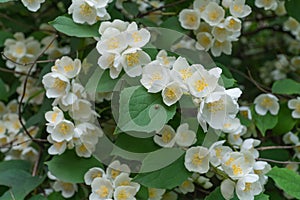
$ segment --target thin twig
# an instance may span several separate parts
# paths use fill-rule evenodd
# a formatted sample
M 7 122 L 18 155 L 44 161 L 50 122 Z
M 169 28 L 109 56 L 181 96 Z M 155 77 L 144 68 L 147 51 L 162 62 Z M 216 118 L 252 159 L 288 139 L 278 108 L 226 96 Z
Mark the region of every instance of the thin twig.
M 19 72 L 17 71 L 4 68 L 1 68 L 0 66 L 0 71 L 6 72 L 14 74 L 18 74 L 23 76 L 27 76 L 27 74 L 22 72 Z
M 262 158 L 257 158 L 257 160 L 269 162 L 281 164 L 300 164 L 300 162 L 288 161 L 279 161 L 270 159 Z
M 262 151 L 266 150 L 281 149 L 290 149 L 298 147 L 296 146 L 266 146 L 262 147 L 256 148 L 257 150 Z
M 32 70 L 40 57 L 43 55 L 46 50 L 50 47 L 57 37 L 57 35 L 56 35 L 42 52 L 40 53 L 32 64 L 28 71 L 27 75 L 24 82 L 22 95 L 20 101 L 19 100 L 18 111 L 18 115 L 19 121 L 24 131 L 29 138 L 40 146 L 40 141 L 32 137 L 22 120 L 22 104 L 25 97 L 25 96 L 27 85 L 28 80 Z
M 56 61 L 51 59 L 47 60 L 37 60 L 33 62 L 29 63 L 20 63 L 13 60 L 4 54 L 4 52 L 1 52 L 1 54 L 5 59 L 10 61 L 14 63 L 15 64 L 23 66 L 33 65 L 43 63 L 55 62 L 53 61 Z M 50 47 L 46 48 L 46 51 L 48 48 Z M 45 52 L 44 50 L 43 53 Z
M 269 90 L 269 91 L 265 89 L 262 87 L 261 86 L 257 81 L 253 79 L 251 72 L 249 69 L 247 69 L 249 77 L 251 81 L 257 88 L 265 93 L 268 93 L 272 90 Z
M 43 154 L 43 149 L 41 148 L 40 147 L 37 160 L 35 161 L 32 173 L 32 176 L 36 176 L 38 171 L 40 161 Z

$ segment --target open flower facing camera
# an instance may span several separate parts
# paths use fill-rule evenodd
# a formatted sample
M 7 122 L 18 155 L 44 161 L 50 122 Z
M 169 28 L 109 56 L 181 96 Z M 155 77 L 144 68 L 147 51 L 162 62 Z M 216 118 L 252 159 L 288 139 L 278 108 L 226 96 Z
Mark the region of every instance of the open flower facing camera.
M 300 0 L 266 0 L 179 0 L 71 0 L 65 1 L 47 0 L 0 1 L 0 167 L 0 199 L 32 200 L 36 199 L 105 200 L 188 200 L 235 199 L 245 200 L 268 199 L 300 199 L 300 177 L 299 173 L 300 155 L 299 129 L 300 117 L 300 16 L 298 11 Z

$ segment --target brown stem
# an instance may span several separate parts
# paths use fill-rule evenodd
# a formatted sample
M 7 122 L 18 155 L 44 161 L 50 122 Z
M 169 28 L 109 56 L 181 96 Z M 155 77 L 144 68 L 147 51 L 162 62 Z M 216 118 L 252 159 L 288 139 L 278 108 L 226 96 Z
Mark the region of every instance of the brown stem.
M 281 164 L 300 164 L 300 162 L 288 161 L 279 161 L 270 159 L 262 158 L 257 158 L 257 160 L 269 162 Z
M 290 149 L 298 147 L 296 146 L 266 146 L 262 147 L 256 148 L 257 150 L 262 151 L 268 150 L 279 149 Z

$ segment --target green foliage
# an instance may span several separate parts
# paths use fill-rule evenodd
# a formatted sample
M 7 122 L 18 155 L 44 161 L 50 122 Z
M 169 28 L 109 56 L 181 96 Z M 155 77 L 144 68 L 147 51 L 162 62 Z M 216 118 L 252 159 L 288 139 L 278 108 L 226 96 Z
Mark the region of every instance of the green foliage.
M 266 131 L 275 127 L 278 122 L 278 117 L 277 115 L 273 115 L 268 112 L 267 114 L 263 116 L 259 115 L 254 111 L 252 111 L 252 116 L 254 120 L 255 124 L 262 134 L 264 137 L 266 132 Z
M 279 80 L 274 83 L 272 87 L 272 92 L 278 94 L 285 94 L 289 95 L 294 94 L 300 94 L 300 83 L 295 81 L 291 79 L 282 79 L 284 80 Z
M 138 5 L 134 2 L 124 2 L 123 5 L 124 9 L 129 13 L 134 16 L 137 16 L 139 12 Z
M 133 180 L 145 186 L 153 188 L 171 189 L 183 183 L 191 174 L 191 173 L 187 171 L 183 163 L 184 163 L 184 155 L 183 155 L 174 162 L 168 166 L 159 170 L 147 173 L 142 173 L 137 175 Z M 153 165 L 157 164 L 157 160 L 163 161 L 161 157 L 156 157 L 155 161 L 152 162 L 152 166 Z
M 274 167 L 267 175 L 273 179 L 278 187 L 283 190 L 289 195 L 294 197 L 298 199 L 300 199 L 300 174 L 299 176 L 296 172 L 286 168 L 282 168 Z
M 64 153 L 61 155 L 55 156 L 49 161 L 45 163 L 49 166 L 49 171 L 55 176 L 61 180 L 66 182 L 75 183 L 80 183 L 84 182 L 84 178 L 83 180 L 84 175 L 90 168 L 95 167 L 99 167 L 103 168 L 102 164 L 95 158 L 93 156 L 89 158 L 86 158 L 78 157 L 74 151 L 69 150 Z
M 144 87 L 140 86 L 132 86 L 134 87 L 129 87 L 122 90 L 120 96 L 120 105 L 121 105 L 119 113 L 120 114 L 118 124 L 119 128 L 124 132 L 129 131 L 137 131 L 146 132 L 159 131 L 174 115 L 176 111 L 176 107 L 177 106 L 173 105 L 169 107 L 165 105 L 162 101 L 161 95 L 157 93 L 155 94 L 148 93 Z
M 300 4 L 299 0 L 286 0 L 285 2 L 285 6 L 287 11 L 289 15 L 299 21 L 300 21 L 300 15 L 299 10 Z
M 280 135 L 284 134 L 292 130 L 296 124 L 297 122 L 291 115 L 291 111 L 288 107 L 286 103 L 281 103 L 280 105 L 280 109 L 278 115 L 278 121 L 277 125 L 273 128 L 273 134 Z
M 13 36 L 13 34 L 9 32 L 4 31 L 0 31 L 0 47 L 3 47 L 4 45 L 5 40 L 8 38 L 12 38 Z
M 48 23 L 51 25 L 58 31 L 63 33 L 69 36 L 80 37 L 98 37 L 99 35 L 98 30 L 99 24 L 96 24 L 91 26 L 87 25 L 77 24 L 70 18 L 65 16 L 58 16 L 56 19 Z
M 8 99 L 9 94 L 7 88 L 6 89 L 5 84 L 1 78 L 0 79 L 0 100 L 7 101 Z
M 24 199 L 27 195 L 39 185 L 43 182 L 45 177 L 32 177 L 31 173 L 29 172 L 30 166 L 30 165 L 27 161 L 23 161 L 20 160 L 16 161 L 2 161 L 0 164 L 0 185 L 8 186 L 10 189 L 3 194 L 0 198 L 0 200 L 7 200 L 16 199 L 20 200 Z

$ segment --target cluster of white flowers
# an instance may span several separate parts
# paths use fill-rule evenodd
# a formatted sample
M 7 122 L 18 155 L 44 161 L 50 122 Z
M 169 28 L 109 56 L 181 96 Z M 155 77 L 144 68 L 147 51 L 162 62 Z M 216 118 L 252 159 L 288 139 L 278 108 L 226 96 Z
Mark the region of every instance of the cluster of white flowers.
M 44 97 L 44 92 L 43 88 L 39 85 L 36 84 L 36 79 L 29 77 L 28 77 L 26 86 L 25 90 L 25 94 L 23 99 L 23 103 L 28 103 L 35 104 L 39 105 L 42 104 Z M 21 83 L 17 88 L 16 91 L 19 95 L 18 99 L 20 102 L 21 97 L 23 94 L 25 81 L 25 77 L 23 76 L 22 76 L 18 79 L 22 82 Z
M 207 122 L 210 127 L 228 132 L 235 130 L 240 126 L 240 122 L 236 115 L 239 111 L 239 107 L 237 100 L 241 94 L 241 90 L 237 88 L 229 89 L 227 90 L 219 84 L 219 81 L 222 70 L 218 67 L 207 70 L 200 64 L 194 64 L 190 66 L 185 58 L 181 57 L 177 58 L 174 62 L 172 57 L 168 57 L 160 53 L 157 59 L 146 65 L 143 69 L 141 84 L 151 93 L 156 93 L 161 91 L 164 103 L 169 106 L 180 100 L 183 94 L 191 95 L 195 103 L 199 107 L 197 118 L 204 131 L 207 131 Z
M 92 192 L 89 197 L 90 200 L 114 199 L 115 200 L 126 200 L 130 199 L 132 200 L 136 200 L 135 196 L 140 189 L 140 185 L 137 183 L 132 181 L 132 178 L 129 177 L 130 173 L 129 167 L 125 164 L 121 164 L 119 160 L 115 160 L 107 167 L 106 172 L 102 169 L 97 167 L 94 167 L 88 170 L 84 176 L 85 183 L 90 186 L 91 184 Z
M 149 42 L 150 38 L 150 32 L 143 28 L 140 30 L 135 22 L 130 23 L 119 20 L 115 20 L 112 22 L 105 22 L 101 23 L 99 30 L 101 37 L 97 44 L 97 50 L 101 55 L 98 61 L 98 65 L 103 69 L 109 69 L 111 78 L 116 79 L 119 75 L 123 68 L 128 76 L 133 77 L 140 76 L 142 73 L 142 66 L 150 62 L 151 59 L 150 56 L 141 49 L 143 47 Z
M 69 57 L 65 56 L 55 61 L 55 65 L 51 68 L 51 72 L 44 76 L 42 82 L 46 90 L 46 96 L 49 98 L 55 98 L 52 111 L 48 111 L 45 115 L 47 122 L 47 132 L 50 133 L 48 140 L 52 145 L 48 150 L 49 154 L 54 155 L 61 154 L 68 148 L 70 149 L 75 147 L 77 155 L 83 157 L 90 157 L 95 148 L 99 138 L 103 135 L 102 129 L 94 124 L 97 113 L 93 110 L 92 105 L 87 99 L 87 95 L 83 86 L 75 79 L 81 69 L 81 61 L 77 59 L 73 60 Z M 74 122 L 74 123 L 70 120 L 65 118 L 64 112 L 68 112 L 68 114 Z
M 261 141 L 251 138 L 246 140 L 240 145 L 235 147 L 235 152 L 229 146 L 223 146 L 225 140 L 216 142 L 208 148 L 201 146 L 192 147 L 187 150 L 185 157 L 185 166 L 189 171 L 204 174 L 211 171 L 222 175 L 221 191 L 224 198 L 229 199 L 233 198 L 235 191 L 239 199 L 249 200 L 253 200 L 255 195 L 260 194 L 263 190 L 263 185 L 266 184 L 268 178 L 265 174 L 272 169 L 268 163 L 261 161 L 255 161 L 255 159 L 259 157 L 259 152 L 254 148 L 259 145 Z M 240 149 L 240 151 L 236 151 L 236 149 Z
M 39 42 L 32 37 L 25 38 L 24 34 L 20 32 L 14 34 L 14 39 L 8 38 L 10 39 L 6 39 L 4 44 L 5 46 L 4 51 L 4 55 L 8 58 L 6 62 L 6 66 L 11 69 L 15 68 L 15 72 L 20 72 L 27 73 L 28 70 L 31 65 L 25 65 L 33 62 L 41 51 L 41 46 Z M 35 71 L 35 66 L 32 71 L 32 72 Z
M 108 3 L 112 2 L 112 0 L 72 0 L 72 3 L 68 9 L 68 13 L 71 14 L 74 22 L 82 24 L 87 23 L 91 25 L 95 23 L 100 20 L 102 21 L 105 20 L 109 20 L 110 16 L 106 9 L 108 5 Z
M 18 104 L 16 100 L 12 100 L 6 105 L 2 102 L 0 102 L 0 151 L 5 154 L 5 160 L 9 160 L 20 159 L 28 160 L 34 162 L 38 156 L 38 152 L 31 145 L 31 139 L 22 131 L 22 127 L 20 123 L 18 114 L 17 113 L 18 108 Z M 33 126 L 28 128 L 29 133 L 33 137 L 38 133 L 38 127 Z M 23 123 L 25 121 L 22 119 Z
M 35 12 L 40 9 L 41 5 L 41 4 L 45 2 L 45 0 L 21 0 L 21 1 L 25 7 L 29 10 L 33 12 Z
M 232 50 L 232 42 L 237 41 L 241 33 L 242 21 L 239 19 L 248 16 L 251 12 L 251 8 L 245 4 L 245 0 L 223 0 L 220 6 L 220 0 L 209 1 L 207 0 L 195 0 L 192 9 L 185 9 L 180 12 L 179 16 L 179 20 L 182 27 L 189 30 L 193 30 L 195 35 L 197 39 L 196 48 L 200 50 L 211 51 L 212 55 L 216 57 L 221 55 L 223 53 L 230 55 Z M 230 14 L 231 15 L 225 16 L 227 8 Z

